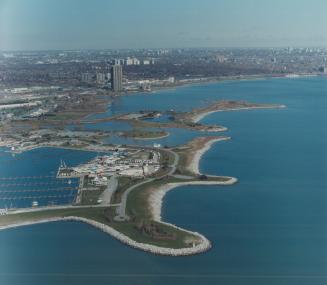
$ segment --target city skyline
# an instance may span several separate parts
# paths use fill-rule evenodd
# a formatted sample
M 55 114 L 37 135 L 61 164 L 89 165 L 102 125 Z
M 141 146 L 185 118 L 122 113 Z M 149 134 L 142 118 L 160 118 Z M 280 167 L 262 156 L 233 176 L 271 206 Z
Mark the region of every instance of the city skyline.
M 205 0 L 201 2 L 194 0 L 175 3 L 171 0 L 165 1 L 151 1 L 147 0 L 131 1 L 127 0 L 121 1 L 109 0 L 85 1 L 19 0 L 0 0 L 0 50 L 54 50 L 97 49 L 175 48 L 230 47 L 327 47 L 327 41 L 326 33 L 327 19 L 323 14 L 327 9 L 327 2 L 322 0 L 309 1 L 305 0 L 293 1 L 264 1 L 254 0 L 242 1 L 238 0 L 230 1 L 223 0 L 219 1 Z

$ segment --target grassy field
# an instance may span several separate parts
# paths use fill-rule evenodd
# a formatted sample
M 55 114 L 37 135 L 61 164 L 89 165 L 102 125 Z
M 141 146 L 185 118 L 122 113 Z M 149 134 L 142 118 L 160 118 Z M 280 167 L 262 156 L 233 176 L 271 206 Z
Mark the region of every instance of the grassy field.
M 133 130 L 122 132 L 122 136 L 138 139 L 153 139 L 165 137 L 169 135 L 169 133 L 165 131 L 149 131 L 141 129 L 135 129 Z
M 98 207 L 76 208 L 72 207 L 61 210 L 47 210 L 35 212 L 29 212 L 21 214 L 13 214 L 4 216 L 0 216 L 0 225 L 7 225 L 15 223 L 40 220 L 55 217 L 61 217 L 74 216 L 86 218 L 108 225 L 136 241 L 164 247 L 174 248 L 189 247 L 191 241 L 197 241 L 198 237 L 185 231 L 154 221 L 151 214 L 148 198 L 152 191 L 156 191 L 161 186 L 170 183 L 200 181 L 228 181 L 228 177 L 197 175 L 186 171 L 186 167 L 189 162 L 189 157 L 193 155 L 197 147 L 202 146 L 202 141 L 197 141 L 198 144 L 188 145 L 184 148 L 174 149 L 179 156 L 179 163 L 177 167 L 178 173 L 182 176 L 166 176 L 174 163 L 174 154 L 164 149 L 160 150 L 160 163 L 162 167 L 156 175 L 152 177 L 157 179 L 148 182 L 137 187 L 130 192 L 127 198 L 126 212 L 130 219 L 129 221 L 119 222 L 114 219 L 116 215 L 115 207 Z M 119 177 L 118 183 L 118 187 L 112 199 L 112 203 L 120 203 L 122 194 L 131 186 L 144 180 L 140 179 L 125 177 Z M 101 194 L 101 190 L 92 190 L 88 191 L 83 191 L 82 204 L 93 204 L 97 198 Z M 187 175 L 186 179 L 181 175 Z
M 130 187 L 139 182 L 143 180 L 138 178 L 123 177 L 119 177 L 118 180 L 118 186 L 117 190 L 113 194 L 111 203 L 113 204 L 120 203 L 121 201 L 121 197 L 125 190 L 126 190 Z
M 75 209 L 73 208 L 57 210 L 46 210 L 42 211 L 8 215 L 0 217 L 0 226 L 3 226 L 18 223 L 36 221 L 57 217 L 63 217 L 74 216 L 86 218 L 105 224 L 113 228 L 138 242 L 146 243 L 164 247 L 177 248 L 188 246 L 185 241 L 193 238 L 188 233 L 174 229 L 166 225 L 159 224 L 155 222 L 143 221 L 134 221 L 121 223 L 113 221 L 114 210 L 108 208 L 98 207 L 96 208 L 79 208 Z M 171 239 L 167 239 L 155 236 L 140 230 L 140 224 L 147 226 L 151 224 L 160 227 L 160 231 L 165 234 L 162 236 L 167 236 L 174 237 Z

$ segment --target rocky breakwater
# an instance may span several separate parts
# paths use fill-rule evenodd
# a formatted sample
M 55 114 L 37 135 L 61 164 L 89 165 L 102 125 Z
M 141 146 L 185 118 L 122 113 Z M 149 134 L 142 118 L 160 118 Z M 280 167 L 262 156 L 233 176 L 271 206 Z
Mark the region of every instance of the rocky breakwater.
M 132 239 L 109 226 L 99 222 L 85 218 L 73 216 L 68 217 L 56 217 L 45 219 L 40 220 L 17 223 L 9 225 L 4 226 L 0 226 L 0 230 L 3 230 L 26 226 L 51 222 L 64 221 L 73 221 L 86 223 L 110 235 L 118 240 L 123 243 L 134 248 L 155 254 L 161 255 L 174 256 L 184 256 L 198 254 L 206 251 L 211 248 L 211 244 L 209 240 L 199 233 L 187 231 L 176 226 L 171 224 L 163 223 L 178 229 L 182 230 L 191 234 L 197 238 L 197 242 L 191 247 L 179 248 L 169 248 L 138 242 Z

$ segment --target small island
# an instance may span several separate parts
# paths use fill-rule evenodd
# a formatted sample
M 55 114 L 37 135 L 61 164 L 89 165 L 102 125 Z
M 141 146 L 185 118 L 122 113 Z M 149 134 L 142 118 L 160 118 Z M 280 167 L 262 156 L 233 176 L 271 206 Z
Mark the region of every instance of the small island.
M 134 129 L 129 131 L 119 132 L 119 134 L 120 136 L 134 139 L 139 140 L 152 140 L 161 139 L 169 136 L 169 133 L 165 131 L 161 130 L 156 131 L 152 131 L 143 129 Z
M 223 101 L 212 102 L 209 106 L 201 108 L 196 108 L 188 112 L 181 112 L 170 110 L 165 112 L 151 111 L 142 111 L 119 115 L 107 118 L 102 118 L 91 120 L 85 120 L 84 123 L 97 123 L 111 121 L 120 121 L 127 122 L 136 129 L 141 128 L 182 128 L 196 131 L 211 132 L 222 132 L 227 130 L 225 126 L 200 124 L 200 120 L 206 116 L 215 112 L 230 111 L 265 109 L 278 109 L 285 108 L 285 105 L 273 104 L 266 104 L 252 103 L 244 101 Z M 160 122 L 152 120 L 151 119 L 159 117 L 163 115 L 169 115 L 169 121 Z

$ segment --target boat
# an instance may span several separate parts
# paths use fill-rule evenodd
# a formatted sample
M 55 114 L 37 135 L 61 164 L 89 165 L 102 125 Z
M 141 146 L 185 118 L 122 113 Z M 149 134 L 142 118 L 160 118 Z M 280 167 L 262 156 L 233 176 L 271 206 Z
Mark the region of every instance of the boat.
M 33 201 L 32 203 L 32 207 L 36 207 L 40 204 L 36 201 Z

